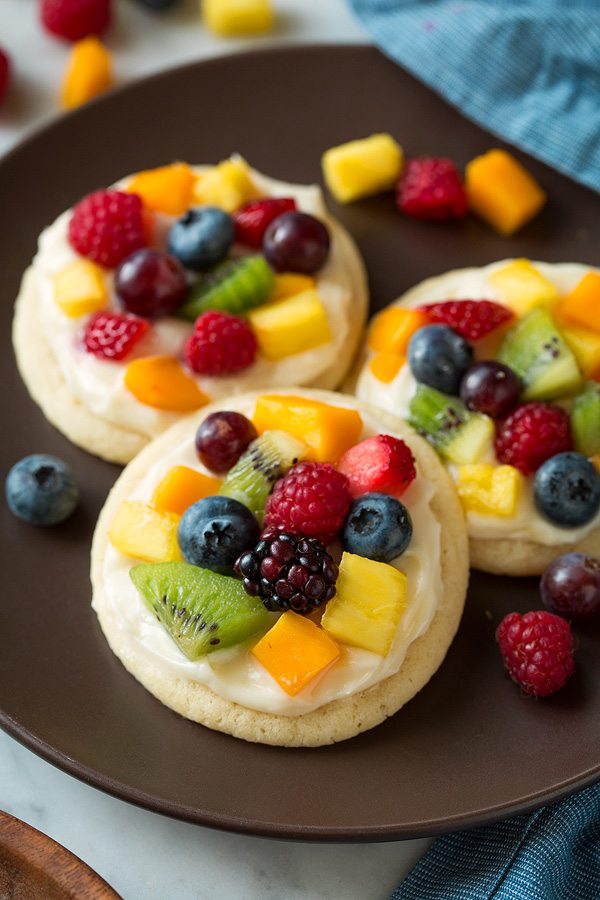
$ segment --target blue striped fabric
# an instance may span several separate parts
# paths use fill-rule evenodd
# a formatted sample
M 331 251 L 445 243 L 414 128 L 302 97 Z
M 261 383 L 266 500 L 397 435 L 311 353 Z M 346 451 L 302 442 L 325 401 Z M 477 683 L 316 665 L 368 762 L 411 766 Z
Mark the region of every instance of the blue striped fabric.
M 600 785 L 595 785 L 556 804 L 533 813 L 470 831 L 438 838 L 427 853 L 393 894 L 390 900 L 529 900 L 598 900 L 600 896 Z
M 600 0 L 349 0 L 352 8 L 382 50 L 479 124 L 590 187 L 600 190 Z

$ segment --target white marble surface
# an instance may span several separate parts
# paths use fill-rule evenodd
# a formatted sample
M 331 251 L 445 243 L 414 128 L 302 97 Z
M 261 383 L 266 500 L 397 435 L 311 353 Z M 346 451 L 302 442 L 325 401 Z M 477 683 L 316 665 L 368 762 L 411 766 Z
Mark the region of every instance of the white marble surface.
M 315 845 L 279 842 L 218 832 L 170 820 L 123 803 L 88 787 L 44 762 L 7 736 L 0 734 L 0 807 L 31 824 L 76 853 L 103 876 L 127 900 L 188 900 L 243 900 L 278 898 L 295 900 L 384 900 L 423 852 L 428 841 L 356 845 Z M 0 154 L 10 149 L 26 133 L 58 113 L 56 96 L 66 57 L 66 46 L 43 35 L 36 20 L 37 0 L 0 0 L 0 44 L 11 54 L 16 70 L 15 85 L 0 115 Z M 198 0 L 187 0 L 178 10 L 163 16 L 151 15 L 132 0 L 118 0 L 119 21 L 107 41 L 115 56 L 115 67 L 119 83 L 175 64 L 235 50 L 258 41 L 223 41 L 210 36 L 202 29 L 198 15 Z M 365 36 L 342 0 L 273 0 L 278 13 L 278 30 L 268 41 L 365 41 Z

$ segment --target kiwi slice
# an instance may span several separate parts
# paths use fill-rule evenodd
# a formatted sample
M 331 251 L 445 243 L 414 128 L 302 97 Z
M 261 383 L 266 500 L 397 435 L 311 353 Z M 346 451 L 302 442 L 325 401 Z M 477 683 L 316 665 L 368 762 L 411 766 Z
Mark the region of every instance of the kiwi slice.
M 590 457 L 600 453 L 600 383 L 594 382 L 587 382 L 581 392 L 574 399 L 571 414 L 571 425 L 575 449 L 586 457 Z
M 211 652 L 238 644 L 268 626 L 269 615 L 261 600 L 250 596 L 244 590 L 241 581 L 182 562 L 167 562 L 135 565 L 130 571 L 130 576 L 148 608 L 155 614 L 179 648 L 189 660 L 194 661 Z
M 507 365 L 520 376 L 524 384 L 522 399 L 526 401 L 556 399 L 575 392 L 581 384 L 581 374 L 574 355 L 564 340 L 551 315 L 546 309 L 540 307 L 535 309 L 515 324 L 506 334 L 499 349 L 498 360 Z
M 225 261 L 214 268 L 197 281 L 190 289 L 186 303 L 180 307 L 177 313 L 180 317 L 193 321 L 200 315 L 208 310 L 218 310 L 235 314 L 239 314 L 264 303 L 272 293 L 274 288 L 274 274 L 262 255 L 251 255 Z
M 457 465 L 470 464 L 479 461 L 489 447 L 494 434 L 494 424 L 491 418 L 483 414 L 470 412 L 460 399 L 450 397 L 426 385 L 419 384 L 410 404 L 408 422 L 423 436 L 430 442 L 441 456 Z
M 264 518 L 264 512 L 267 499 L 276 480 L 284 474 L 297 462 L 307 457 L 308 449 L 304 443 L 286 431 L 270 430 L 265 432 L 252 442 L 227 475 L 220 488 L 219 493 L 237 500 L 247 506 L 262 525 Z

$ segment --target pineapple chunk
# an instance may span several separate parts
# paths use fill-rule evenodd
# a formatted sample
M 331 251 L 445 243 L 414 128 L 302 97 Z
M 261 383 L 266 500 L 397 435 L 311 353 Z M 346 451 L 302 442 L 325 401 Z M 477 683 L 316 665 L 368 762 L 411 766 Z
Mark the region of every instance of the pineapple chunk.
M 510 236 L 540 211 L 546 200 L 546 195 L 537 182 L 515 158 L 504 150 L 493 149 L 474 159 L 466 166 L 465 185 L 471 209 L 502 235 Z
M 308 290 L 296 295 L 251 311 L 247 315 L 256 336 L 260 351 L 265 358 L 274 361 L 306 351 L 331 341 L 332 336 L 325 310 L 316 290 Z
M 355 140 L 328 150 L 323 154 L 322 165 L 325 182 L 337 201 L 341 203 L 348 203 L 363 197 L 390 190 L 394 187 L 403 167 L 403 149 L 389 134 L 381 133 L 359 140 Z
M 85 103 L 112 87 L 112 63 L 110 53 L 96 37 L 89 36 L 81 40 L 75 42 L 70 53 L 67 67 L 62 87 L 61 103 L 64 109 L 72 109 Z
M 596 377 L 596 373 L 600 372 L 600 333 L 569 325 L 564 326 L 561 321 L 560 327 L 562 336 L 572 352 L 585 378 Z
M 496 291 L 498 300 L 507 306 L 519 317 L 524 316 L 534 308 L 540 306 L 551 306 L 560 298 L 557 286 L 544 276 L 526 259 L 517 259 L 489 275 L 488 279 Z
M 206 475 L 186 466 L 174 466 L 163 477 L 155 489 L 152 500 L 154 507 L 160 511 L 166 511 L 181 515 L 192 505 L 202 498 L 218 494 L 222 481 L 218 478 Z
M 523 481 L 523 477 L 517 469 L 509 465 L 474 464 L 460 466 L 458 470 L 457 490 L 465 511 L 497 516 L 502 517 L 511 517 L 515 515 Z
M 260 434 L 269 429 L 281 429 L 287 431 L 304 442 L 309 448 L 311 458 L 320 462 L 333 462 L 339 459 L 346 451 L 358 441 L 363 427 L 361 416 L 356 410 L 338 407 L 308 398 L 284 395 L 264 395 L 257 398 L 253 420 L 255 426 Z
M 589 272 L 569 294 L 564 297 L 559 306 L 558 314 L 561 321 L 565 321 L 600 333 L 600 272 Z
M 249 167 L 244 160 L 240 159 L 225 160 L 196 178 L 193 191 L 194 202 L 201 205 L 213 205 L 221 208 L 227 212 L 232 213 L 250 201 L 260 197 L 261 193 L 253 183 Z
M 182 559 L 177 540 L 177 532 L 180 516 L 170 512 L 157 510 L 151 506 L 138 501 L 123 501 L 117 511 L 109 532 L 109 538 L 114 547 L 124 555 L 152 563 L 175 561 Z
M 389 652 L 398 624 L 407 602 L 407 579 L 405 574 L 388 564 L 374 561 L 345 551 L 341 561 L 335 596 L 328 604 L 322 619 L 322 627 L 342 643 L 365 649 L 383 656 Z
M 106 305 L 108 298 L 107 290 L 102 271 L 99 266 L 88 260 L 82 258 L 73 262 L 54 276 L 54 299 L 63 312 L 68 316 L 73 318 L 99 311 Z
M 340 657 L 340 649 L 324 630 L 310 620 L 289 610 L 281 616 L 276 623 L 253 648 L 251 652 L 278 683 L 285 692 L 292 696 L 298 693 Z
M 406 361 L 406 357 L 390 350 L 381 350 L 369 361 L 369 368 L 372 374 L 380 381 L 387 384 L 393 381 Z
M 272 30 L 274 19 L 270 0 L 202 0 L 201 8 L 206 26 L 216 34 L 223 36 L 235 36 L 264 33 Z
M 316 288 L 316 280 L 310 276 L 298 273 L 282 273 L 274 275 L 274 290 L 270 297 L 268 302 L 276 302 Z
M 185 212 L 191 204 L 193 183 L 195 179 L 192 170 L 186 163 L 177 162 L 169 165 L 139 172 L 131 180 L 127 185 L 126 190 L 139 195 L 145 207 L 151 211 L 163 213 L 174 216 L 178 216 Z
M 428 324 L 427 314 L 417 309 L 409 309 L 397 307 L 390 307 L 377 315 L 370 326 L 368 342 L 370 349 L 377 351 L 388 350 L 406 356 L 410 339 L 416 331 Z

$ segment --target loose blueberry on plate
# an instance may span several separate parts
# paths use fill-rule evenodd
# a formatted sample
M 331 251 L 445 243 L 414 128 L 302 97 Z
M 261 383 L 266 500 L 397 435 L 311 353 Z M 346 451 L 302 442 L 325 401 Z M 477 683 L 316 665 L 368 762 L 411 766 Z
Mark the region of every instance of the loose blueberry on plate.
M 235 229 L 232 217 L 219 208 L 210 206 L 190 209 L 174 223 L 168 234 L 168 249 L 186 268 L 197 271 L 207 269 L 224 259 L 234 240 Z
M 43 454 L 35 454 L 23 458 L 12 467 L 6 479 L 5 489 L 8 506 L 15 515 L 34 525 L 41 526 L 55 525 L 65 520 L 73 513 L 79 502 L 80 492 L 71 468 L 58 458 Z
M 235 562 L 240 554 L 257 543 L 260 531 L 257 521 L 247 507 L 236 500 L 222 496 L 213 496 L 201 499 L 188 508 L 181 519 L 178 529 L 178 541 L 181 552 L 186 562 L 224 574 L 231 574 Z
M 399 500 L 387 494 L 373 492 L 365 494 L 352 502 L 342 533 L 342 542 L 344 549 L 352 553 L 380 562 L 390 562 L 402 554 L 409 546 L 412 536 L 412 522 L 409 512 Z
M 467 341 L 447 326 L 434 324 L 423 327 L 413 334 L 409 343 L 408 354 L 409 366 L 416 380 L 449 395 L 458 394 L 461 379 L 472 362 L 473 350 Z
M 534 494 L 535 504 L 539 512 L 553 522 L 564 527 L 575 527 L 582 526 L 592 521 L 600 509 L 600 476 L 591 462 L 582 455 L 574 452 L 564 452 L 550 458 L 537 471 L 534 482 Z

